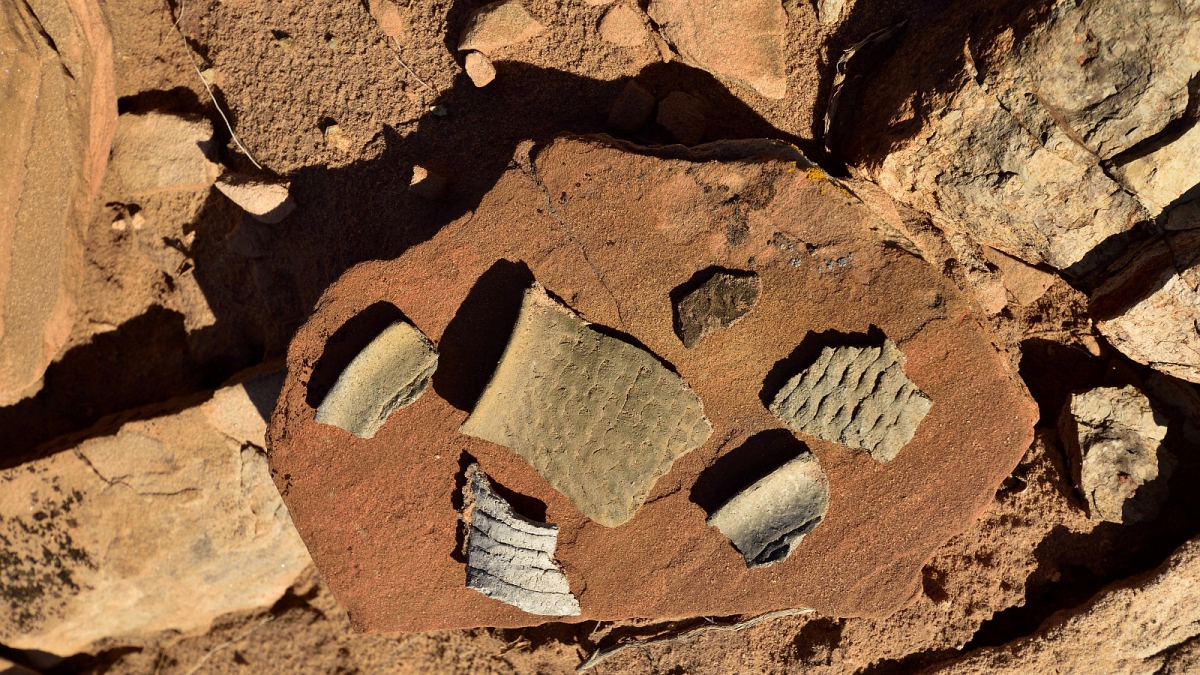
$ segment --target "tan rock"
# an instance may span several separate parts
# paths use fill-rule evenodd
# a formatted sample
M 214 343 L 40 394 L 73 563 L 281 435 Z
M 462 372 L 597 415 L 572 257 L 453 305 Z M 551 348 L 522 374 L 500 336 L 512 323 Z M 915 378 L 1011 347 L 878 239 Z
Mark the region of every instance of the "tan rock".
M 263 398 L 262 381 L 253 381 L 219 391 L 210 402 L 175 414 L 125 424 L 116 434 L 90 439 L 58 454 L 3 472 L 5 489 L 0 496 L 5 560 L 20 561 L 5 568 L 2 582 L 10 606 L 0 622 L 0 637 L 7 646 L 68 656 L 103 638 L 167 630 L 187 633 L 207 630 L 213 619 L 225 613 L 269 606 L 278 599 L 310 562 L 269 475 L 261 436 L 256 435 L 266 424 L 247 422 L 259 414 L 251 396 Z M 37 595 L 19 595 L 19 589 L 39 588 Z
M 631 79 L 625 86 L 614 102 L 609 114 L 608 123 L 615 130 L 626 132 L 632 132 L 642 127 L 654 112 L 656 101 L 653 94 Z
M 1115 166 L 1113 170 L 1127 188 L 1135 194 L 1152 215 L 1157 215 L 1187 193 L 1200 186 L 1200 124 L 1194 124 L 1188 131 L 1151 151 L 1127 162 Z M 1200 36 L 1196 40 L 1196 48 L 1200 50 Z
M 1187 83 L 1200 69 L 1200 21 L 1171 2 L 1135 3 L 1096 0 L 1063 6 L 1029 31 L 1018 45 L 996 42 L 997 53 L 979 54 L 936 85 L 922 82 L 919 96 L 931 98 L 909 103 L 929 111 L 902 141 L 888 142 L 885 158 L 865 168 L 894 198 L 930 214 L 941 229 L 968 233 L 977 241 L 1034 264 L 1044 263 L 1082 277 L 1111 261 L 1111 250 L 1085 258 L 1102 242 L 1150 216 L 1142 204 L 1105 173 L 1098 160 L 1112 157 L 1159 132 L 1186 110 Z M 889 71 L 876 77 L 882 88 L 898 73 L 929 54 L 920 40 L 911 39 L 894 55 Z M 913 124 L 912 109 L 889 114 Z M 990 64 L 987 72 L 975 72 L 976 61 Z
M 1026 262 L 990 247 L 983 247 L 983 254 L 987 262 L 998 268 L 1003 285 L 1012 295 L 1018 304 L 1029 305 L 1039 299 L 1054 282 L 1057 277 Z
M 1055 614 L 1034 635 L 997 647 L 983 648 L 953 662 L 924 671 L 926 675 L 1061 673 L 1105 673 L 1111 675 L 1146 675 L 1165 672 L 1179 672 L 1188 655 L 1178 659 L 1169 651 L 1200 633 L 1200 540 L 1193 539 L 1176 550 L 1165 563 L 1149 574 L 1116 584 L 1100 593 L 1082 607 Z
M 746 84 L 765 97 L 779 99 L 786 95 L 786 74 L 783 42 L 788 18 L 779 0 L 730 0 L 726 2 L 697 3 L 690 0 L 651 0 L 647 12 L 683 59 L 714 74 L 733 78 Z
M 331 124 L 325 128 L 323 132 L 327 145 L 334 148 L 343 153 L 349 152 L 353 146 L 353 141 L 351 137 L 344 132 L 339 124 Z
M 39 675 L 34 671 L 16 664 L 4 658 L 0 658 L 0 674 L 5 675 Z
M 1120 387 L 1101 387 L 1070 395 L 1059 419 L 1060 436 L 1069 458 L 1076 487 L 1088 505 L 1088 512 L 1091 519 L 1120 523 L 1153 521 L 1169 494 L 1167 484 L 1174 462 L 1161 445 L 1167 431 L 1167 418 L 1153 408 L 1148 398 L 1133 386 Z
M 495 79 L 496 71 L 493 65 L 485 55 L 479 52 L 470 52 L 465 59 L 465 71 L 476 87 L 484 87 Z
M 408 6 L 403 7 L 392 0 L 370 0 L 369 5 L 370 13 L 383 33 L 388 36 L 398 38 L 404 36 L 407 32 L 409 27 Z
M 1132 359 L 1179 378 L 1200 383 L 1200 319 L 1196 310 L 1200 305 L 1200 230 L 1188 230 L 1180 233 L 1168 232 L 1164 238 L 1146 247 L 1123 269 L 1093 293 L 1090 312 L 1099 319 L 1095 324 L 1112 345 Z
M 831 24 L 836 24 L 841 18 L 848 0 L 818 0 L 817 5 L 817 10 L 819 19 L 822 23 Z
M 667 95 L 658 105 L 656 120 L 681 143 L 685 145 L 695 145 L 701 142 L 708 125 L 704 103 L 695 97 L 683 92 L 675 91 Z
M 474 11 L 468 19 L 466 27 L 461 35 L 458 50 L 474 50 L 489 55 L 500 49 L 526 41 L 542 33 L 546 30 L 524 7 L 519 0 L 499 0 Z
M 59 354 L 71 331 L 83 254 L 80 237 L 94 210 L 108 161 L 116 120 L 112 41 L 102 12 L 93 0 L 69 0 L 65 2 L 6 3 L 0 10 L 0 50 L 5 64 L 0 70 L 0 119 L 5 120 L 0 132 L 0 405 L 8 405 L 39 390 L 45 368 Z
M 645 43 L 648 32 L 641 12 L 624 3 L 619 3 L 605 13 L 599 25 L 599 32 L 604 40 L 615 45 L 623 47 L 638 47 Z
M 445 178 L 419 165 L 414 165 L 409 187 L 411 193 L 419 197 L 430 200 L 436 200 L 444 196 L 448 183 Z
M 296 204 L 290 194 L 290 181 L 283 178 L 256 177 L 232 173 L 225 173 L 215 183 L 215 187 L 223 194 L 258 221 L 269 224 L 275 224 L 280 222 L 295 210 Z
M 124 114 L 119 117 L 113 145 L 111 168 L 121 182 L 123 190 L 129 197 L 171 190 L 204 190 L 214 183 L 221 169 L 208 156 L 213 142 L 213 129 L 210 121 L 200 117 L 188 117 L 153 112 L 144 114 Z

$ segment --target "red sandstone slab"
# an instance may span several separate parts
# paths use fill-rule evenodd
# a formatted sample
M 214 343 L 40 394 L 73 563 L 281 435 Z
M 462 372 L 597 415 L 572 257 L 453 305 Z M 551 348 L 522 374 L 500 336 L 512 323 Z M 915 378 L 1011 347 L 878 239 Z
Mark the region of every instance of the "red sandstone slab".
M 974 521 L 1031 442 L 1037 408 L 1002 364 L 985 331 L 972 319 L 960 292 L 924 261 L 876 243 L 868 229 L 872 212 L 820 175 L 784 161 L 688 162 L 632 154 L 589 141 L 565 138 L 536 153 L 536 179 L 515 168 L 504 175 L 476 209 L 396 260 L 359 264 L 327 291 L 289 349 L 288 377 L 270 428 L 271 469 L 298 529 L 326 580 L 358 629 L 379 632 L 538 624 L 546 621 L 466 588 L 457 509 L 467 452 L 525 515 L 559 525 L 557 559 L 582 607 L 578 621 L 750 613 L 807 606 L 831 616 L 884 616 L 900 608 L 918 591 L 920 569 L 936 548 Z M 504 343 L 509 326 L 474 317 L 476 310 L 501 315 L 522 268 L 585 318 L 629 335 L 669 363 L 698 393 L 714 429 L 707 443 L 676 461 L 631 520 L 609 529 L 587 519 L 517 454 L 457 431 L 490 373 L 477 371 L 481 353 Z M 906 374 L 934 403 L 910 442 L 886 465 L 858 450 L 785 431 L 763 404 L 785 380 L 813 361 L 821 347 L 847 339 L 829 331 L 892 338 L 907 357 Z M 441 353 L 432 386 L 415 404 L 394 413 L 370 441 L 315 422 L 306 387 L 330 337 L 360 312 L 381 301 L 394 305 L 438 346 Z M 705 520 L 713 502 L 752 482 L 744 474 L 775 452 L 771 446 L 799 441 L 817 455 L 828 477 L 831 497 L 825 519 L 784 562 L 750 571 L 732 544 Z M 753 310 L 727 329 L 713 331 L 691 350 L 673 333 L 671 291 L 711 265 L 757 272 L 762 292 Z

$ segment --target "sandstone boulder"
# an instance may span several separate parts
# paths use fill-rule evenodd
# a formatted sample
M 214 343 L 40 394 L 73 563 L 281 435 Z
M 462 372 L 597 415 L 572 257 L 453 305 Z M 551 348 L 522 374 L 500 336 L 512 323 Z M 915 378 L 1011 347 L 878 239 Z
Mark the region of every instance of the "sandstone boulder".
M 732 0 L 725 2 L 698 3 L 691 0 L 651 0 L 647 12 L 684 60 L 716 75 L 733 78 L 749 86 L 765 97 L 781 100 L 786 94 L 786 73 L 783 42 L 786 30 L 787 16 L 779 0 Z
M 1166 0 L 1144 3 L 1093 0 L 1058 6 L 1023 34 L 1017 45 L 997 40 L 989 52 L 960 60 L 952 73 L 939 81 L 917 84 L 923 90 L 900 111 L 889 112 L 893 119 L 904 119 L 904 139 L 887 139 L 883 157 L 864 167 L 894 198 L 930 214 L 942 230 L 966 232 L 979 242 L 1034 264 L 1044 263 L 1082 277 L 1111 261 L 1113 252 L 1096 247 L 1151 216 L 1134 195 L 1109 176 L 1100 163 L 1157 134 L 1186 111 L 1188 82 L 1200 71 L 1200 19 L 1195 11 Z M 925 58 L 933 40 L 913 34 L 893 58 L 891 69 L 879 74 L 877 87 L 894 87 L 891 77 Z M 926 72 L 945 73 L 941 65 Z
M 1093 293 L 1089 310 L 1097 319 L 1097 327 L 1113 346 L 1132 359 L 1179 378 L 1200 383 L 1200 319 L 1196 310 L 1200 305 L 1200 229 L 1176 233 L 1170 232 L 1135 255 L 1132 261 Z
M 546 620 L 466 588 L 458 503 L 465 467 L 476 462 L 518 513 L 559 527 L 555 557 L 579 602 L 578 621 L 745 614 L 808 606 L 832 617 L 889 615 L 921 591 L 921 567 L 937 547 L 971 524 L 1030 444 L 1037 409 L 973 315 L 962 293 L 932 265 L 875 238 L 876 216 L 787 144 L 744 142 L 656 149 L 673 160 L 614 146 L 612 140 L 566 137 L 537 148 L 501 175 L 474 209 L 396 259 L 356 265 L 327 290 L 289 348 L 287 382 L 270 430 L 271 469 L 316 563 L 358 629 L 385 632 L 538 624 Z M 806 351 L 822 333 L 867 333 L 875 325 L 905 353 L 904 373 L 934 404 L 896 459 L 882 464 L 865 452 L 809 435 L 802 440 L 826 473 L 830 498 L 824 518 L 783 561 L 751 570 L 727 537 L 706 522 L 713 509 L 745 486 L 719 485 L 715 504 L 693 495 L 698 481 L 755 435 L 781 428 L 764 403 L 816 352 Z M 608 527 L 590 518 L 537 468 L 545 460 L 459 431 L 466 419 L 482 414 L 481 391 L 549 371 L 553 354 L 615 343 L 648 365 L 613 433 L 634 422 L 653 422 L 642 440 L 650 441 L 675 418 L 663 400 L 641 395 L 653 377 L 687 382 L 713 429 L 706 442 L 675 460 L 650 487 L 636 512 L 620 526 Z M 379 302 L 389 302 L 425 332 L 441 354 L 430 388 L 414 404 L 393 414 L 372 440 L 315 423 L 306 385 L 328 342 L 353 317 Z M 762 289 L 753 310 L 689 350 L 675 333 L 673 291 L 709 267 L 754 271 Z M 504 410 L 538 409 L 546 429 L 562 429 L 549 453 L 577 445 L 579 409 L 611 402 L 621 353 L 587 383 L 563 378 L 568 391 L 547 396 L 548 384 L 510 386 L 493 425 L 518 430 L 526 421 Z M 544 311 L 570 325 L 562 338 L 516 359 L 516 346 L 540 342 L 511 339 L 534 280 L 558 297 Z M 596 414 L 592 435 L 604 434 L 612 416 Z M 524 367 L 498 372 L 497 363 L 511 359 Z M 570 462 L 605 464 L 582 452 Z M 613 470 L 631 476 L 634 464 Z
M 269 375 L 218 391 L 208 403 L 174 414 L 124 424 L 116 434 L 89 439 L 68 450 L 3 472 L 4 489 L 0 496 L 3 559 L 8 561 L 0 575 L 8 610 L 0 621 L 0 638 L 6 646 L 68 656 L 103 638 L 167 630 L 206 631 L 213 619 L 225 613 L 269 606 L 285 592 L 310 561 L 268 472 L 261 434 L 273 404 L 278 375 Z
M 0 10 L 0 48 L 5 66 L 0 71 L 0 118 L 5 121 L 0 133 L 0 405 L 9 405 L 39 390 L 45 368 L 59 354 L 71 331 L 83 254 L 80 237 L 96 207 L 98 192 L 106 170 L 116 119 L 112 40 L 99 6 L 92 0 L 72 0 L 61 2 L 6 3 Z
M 1060 436 L 1069 457 L 1075 485 L 1087 503 L 1091 519 L 1122 523 L 1153 521 L 1168 495 L 1167 483 L 1174 461 L 1162 446 L 1167 430 L 1167 418 L 1154 410 L 1148 398 L 1133 386 L 1120 387 L 1100 387 L 1070 396 L 1059 418 Z
M 489 56 L 500 49 L 526 41 L 542 33 L 546 30 L 525 8 L 519 0 L 499 0 L 473 11 L 461 35 L 458 50 L 474 50 Z
M 1137 675 L 1168 672 L 1186 672 L 1186 662 L 1195 660 L 1192 653 L 1174 654 L 1172 650 L 1200 633 L 1200 541 L 1195 539 L 1178 548 L 1164 564 L 1149 574 L 1119 583 L 1103 591 L 1081 607 L 1054 615 L 1034 635 L 1000 646 L 980 649 L 961 659 L 925 671 L 926 675 L 962 675 L 987 672 L 999 675 L 1025 673 L 1104 673 L 1114 675 Z

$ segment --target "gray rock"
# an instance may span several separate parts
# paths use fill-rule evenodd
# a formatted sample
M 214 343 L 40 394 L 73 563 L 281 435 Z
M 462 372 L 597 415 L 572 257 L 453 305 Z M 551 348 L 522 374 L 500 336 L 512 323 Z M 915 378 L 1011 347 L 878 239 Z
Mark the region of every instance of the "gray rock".
M 361 438 L 372 438 L 393 412 L 412 404 L 424 393 L 437 366 L 438 353 L 426 337 L 410 324 L 400 321 L 388 327 L 357 355 L 341 374 L 316 411 L 315 422 L 339 427 Z
M 726 328 L 751 311 L 758 298 L 760 290 L 760 281 L 758 275 L 752 273 L 736 274 L 718 272 L 690 293 L 679 300 L 675 306 L 677 320 L 676 331 L 686 348 L 694 348 L 706 334 L 714 330 Z
M 814 364 L 789 380 L 776 396 L 770 409 L 788 428 L 826 440 L 865 450 L 880 462 L 889 462 L 913 436 L 917 427 L 932 405 L 931 400 L 910 381 L 903 369 L 905 358 L 894 342 L 887 340 L 881 347 L 825 347 Z
M 828 481 L 815 455 L 805 453 L 788 462 L 733 497 L 710 516 L 707 522 L 725 535 L 744 556 L 748 568 L 763 566 L 786 560 L 807 534 L 820 524 L 827 509 L 829 500 Z
M 1167 430 L 1167 420 L 1153 409 L 1148 398 L 1131 385 L 1122 388 L 1102 387 L 1070 395 L 1059 420 L 1059 432 L 1069 457 L 1076 487 L 1087 501 L 1089 518 L 1119 523 L 1128 523 L 1154 520 L 1168 495 L 1167 481 L 1174 461 L 1162 446 Z
M 502 358 L 471 415 L 460 428 L 463 433 L 509 447 L 527 460 L 552 486 L 563 494 L 586 516 L 607 527 L 619 526 L 633 516 L 658 478 L 668 471 L 673 461 L 706 442 L 712 427 L 704 415 L 702 403 L 686 382 L 667 369 L 650 353 L 591 328 L 588 323 L 548 296 L 539 283 L 526 292 L 520 314 Z
M 965 59 L 963 70 L 924 91 L 935 92 L 913 105 L 930 112 L 920 130 L 892 146 L 886 159 L 865 168 L 894 198 L 930 214 L 942 230 L 966 232 L 977 241 L 1034 264 L 1044 263 L 1082 277 L 1105 265 L 1104 254 L 1085 257 L 1103 242 L 1151 216 L 1141 203 L 1108 175 L 1100 163 L 1156 135 L 1186 111 L 1188 82 L 1200 69 L 1200 23 L 1193 8 L 1187 13 L 1171 0 L 1133 3 L 1105 0 L 1060 3 L 1016 45 L 997 47 L 1005 51 Z M 921 55 L 903 49 L 897 59 L 917 58 Z M 987 72 L 976 72 L 975 63 L 989 63 Z
M 471 464 L 466 471 L 467 482 L 464 488 L 463 518 L 468 527 L 465 543 L 467 558 L 466 585 L 488 597 L 510 604 L 532 614 L 555 616 L 576 616 L 580 614 L 580 605 L 570 590 L 568 580 L 553 559 L 557 542 L 558 526 L 551 524 L 536 522 L 514 512 L 511 506 L 493 490 L 487 477 L 477 464 Z
M 1129 358 L 1176 377 L 1193 382 L 1200 382 L 1200 229 L 1181 232 L 1168 232 L 1163 238 L 1141 250 L 1132 261 L 1095 291 L 1091 298 L 1091 313 L 1099 319 L 1095 324 L 1111 344 Z

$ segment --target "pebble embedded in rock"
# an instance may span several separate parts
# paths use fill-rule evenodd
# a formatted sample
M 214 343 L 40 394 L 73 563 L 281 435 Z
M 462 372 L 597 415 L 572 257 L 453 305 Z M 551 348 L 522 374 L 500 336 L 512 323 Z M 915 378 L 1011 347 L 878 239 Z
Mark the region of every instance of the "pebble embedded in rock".
M 343 153 L 349 152 L 352 146 L 352 140 L 348 135 L 344 133 L 340 126 L 336 124 L 331 124 L 324 129 L 324 135 L 327 144 Z
M 704 103 L 695 97 L 683 92 L 676 91 L 669 94 L 659 103 L 656 121 L 675 137 L 682 145 L 695 145 L 701 142 L 708 125 Z
M 614 6 L 605 13 L 599 25 L 599 31 L 603 40 L 621 47 L 636 47 L 644 44 L 647 36 L 647 30 L 641 13 L 623 2 Z
M 759 277 L 753 273 L 734 273 L 721 271 L 715 274 L 676 303 L 676 332 L 686 348 L 693 348 L 711 331 L 728 327 L 749 312 L 757 301 L 760 290 Z
M 441 198 L 445 193 L 448 182 L 445 178 L 419 165 L 415 165 L 409 187 L 409 192 L 419 197 L 429 200 L 436 200 Z
M 771 412 L 790 429 L 826 440 L 865 450 L 879 462 L 890 462 L 911 439 L 932 405 L 930 399 L 913 384 L 904 371 L 905 357 L 893 341 L 887 340 L 880 347 L 825 347 L 814 363 L 792 379 L 779 391 L 770 407 Z
M 496 75 L 496 71 L 492 63 L 485 55 L 480 52 L 470 52 L 465 59 L 465 71 L 476 87 L 483 87 L 493 81 Z
M 786 463 L 731 498 L 708 518 L 707 522 L 725 535 L 744 556 L 748 568 L 766 566 L 786 560 L 807 534 L 820 524 L 828 507 L 829 497 L 828 481 L 815 455 L 806 452 Z
M 390 37 L 399 37 L 405 34 L 410 23 L 407 15 L 408 7 L 402 7 L 392 0 L 369 0 L 369 11 L 383 33 Z
M 642 127 L 654 112 L 656 101 L 653 94 L 631 79 L 622 90 L 614 102 L 609 114 L 608 121 L 609 126 L 619 131 L 626 132 L 632 132 Z
M 475 50 L 489 55 L 499 49 L 526 41 L 542 33 L 546 30 L 524 7 L 518 0 L 500 0 L 475 10 L 468 19 L 466 27 L 461 35 L 458 50 Z
M 282 178 L 262 178 L 233 173 L 225 173 L 214 184 L 217 189 L 256 220 L 269 224 L 275 224 L 280 222 L 295 210 L 296 204 L 290 193 L 290 181 Z
M 1167 433 L 1166 418 L 1154 410 L 1148 398 L 1133 386 L 1101 387 L 1070 395 L 1060 416 L 1059 431 L 1068 455 L 1075 484 L 1086 501 L 1090 519 L 1121 523 L 1145 522 L 1155 518 L 1168 495 L 1167 484 L 1174 460 L 1161 445 Z
M 550 485 L 568 498 L 586 517 L 612 528 L 632 518 L 659 477 L 678 459 L 705 442 L 712 430 L 700 400 L 688 384 L 644 350 L 593 329 L 577 315 L 551 298 L 539 283 L 525 292 L 520 314 L 502 359 L 460 432 L 507 447 L 526 459 Z
M 360 438 L 371 439 L 392 413 L 411 405 L 424 393 L 437 366 L 438 352 L 420 331 L 407 322 L 398 321 L 384 330 L 354 358 L 341 374 L 318 408 L 314 420 L 319 423 L 336 426 Z
M 466 468 L 467 483 L 463 489 L 463 519 L 468 529 L 465 541 L 465 551 L 467 558 L 466 585 L 486 596 L 514 606 L 528 613 L 547 616 L 577 616 L 581 613 L 578 601 L 571 592 L 568 580 L 554 560 L 558 529 L 556 525 L 534 521 L 515 512 L 511 505 L 494 491 L 486 474 L 474 463 Z
M 1002 283 L 1019 305 L 1029 305 L 1039 299 L 1054 282 L 1057 277 L 1026 262 L 990 247 L 983 247 L 983 257 L 999 270 Z

